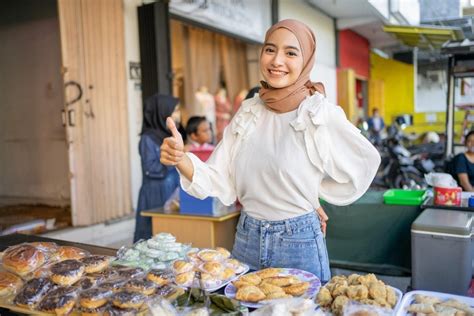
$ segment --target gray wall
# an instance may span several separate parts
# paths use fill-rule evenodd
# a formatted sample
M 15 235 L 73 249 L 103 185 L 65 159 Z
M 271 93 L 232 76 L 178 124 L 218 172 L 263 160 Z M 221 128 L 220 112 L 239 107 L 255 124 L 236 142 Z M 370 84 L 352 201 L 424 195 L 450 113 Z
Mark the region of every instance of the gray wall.
M 435 20 L 446 20 L 451 19 L 460 18 L 461 16 L 460 0 L 420 0 L 420 22 L 427 22 Z
M 61 62 L 59 25 L 56 0 L 0 1 L 0 202 L 13 198 L 35 203 L 66 204 L 70 198 L 68 175 L 68 160 L 65 133 L 61 120 L 61 111 L 63 103 L 63 85 L 60 71 Z

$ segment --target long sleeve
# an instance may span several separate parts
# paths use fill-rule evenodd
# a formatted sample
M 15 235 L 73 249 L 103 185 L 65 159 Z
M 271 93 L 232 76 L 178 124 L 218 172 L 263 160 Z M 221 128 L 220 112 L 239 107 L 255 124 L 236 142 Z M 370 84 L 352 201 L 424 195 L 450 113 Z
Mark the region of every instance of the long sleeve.
M 158 145 L 147 135 L 143 135 L 139 145 L 139 150 L 141 158 L 142 167 L 144 175 L 150 178 L 155 179 L 162 179 L 166 177 L 167 173 L 167 167 L 160 163 L 160 150 Z

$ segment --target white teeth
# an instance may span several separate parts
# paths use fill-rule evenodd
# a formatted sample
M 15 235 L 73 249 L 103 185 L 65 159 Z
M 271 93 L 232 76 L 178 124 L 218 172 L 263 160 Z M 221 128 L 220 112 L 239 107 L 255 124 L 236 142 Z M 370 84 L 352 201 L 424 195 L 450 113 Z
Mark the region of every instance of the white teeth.
M 270 73 L 275 74 L 286 74 L 286 72 L 275 70 L 269 70 Z

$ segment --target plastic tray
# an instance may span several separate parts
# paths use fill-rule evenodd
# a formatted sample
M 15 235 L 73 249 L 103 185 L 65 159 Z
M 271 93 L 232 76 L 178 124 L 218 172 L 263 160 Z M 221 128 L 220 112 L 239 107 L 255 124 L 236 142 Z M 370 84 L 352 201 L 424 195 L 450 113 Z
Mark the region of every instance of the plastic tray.
M 427 196 L 426 194 L 426 190 L 412 190 L 394 189 L 390 189 L 385 192 L 383 196 L 385 204 L 404 205 L 421 205 Z
M 443 300 L 451 299 L 455 299 L 470 306 L 472 308 L 474 308 L 474 298 L 456 295 L 444 293 L 428 291 L 422 291 L 418 290 L 416 291 L 412 291 L 405 294 L 395 313 L 396 316 L 410 316 L 414 314 L 406 312 L 406 308 L 414 302 L 414 297 L 418 294 L 435 297 L 439 298 Z

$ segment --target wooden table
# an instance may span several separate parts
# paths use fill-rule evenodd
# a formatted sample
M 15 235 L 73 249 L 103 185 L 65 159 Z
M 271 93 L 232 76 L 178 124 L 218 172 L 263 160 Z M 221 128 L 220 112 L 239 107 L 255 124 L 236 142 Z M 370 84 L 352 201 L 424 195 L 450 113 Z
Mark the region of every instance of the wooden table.
M 219 246 L 227 249 L 232 250 L 236 228 L 241 211 L 228 211 L 220 213 L 217 215 L 188 215 L 177 212 L 166 212 L 160 208 L 140 213 L 144 216 L 148 216 L 152 217 L 152 227 L 153 235 L 162 232 L 167 232 L 176 236 L 177 241 L 185 243 L 191 242 L 193 247 L 206 248 L 213 248 Z

